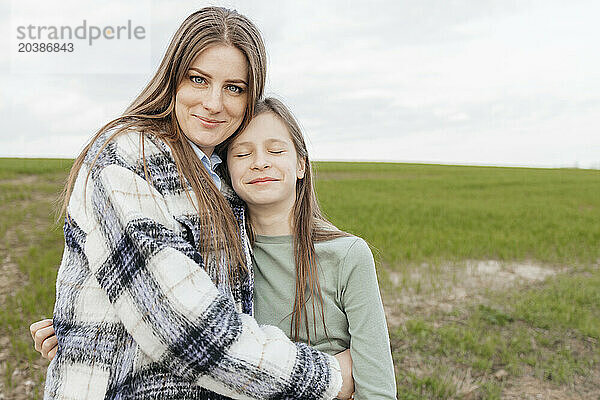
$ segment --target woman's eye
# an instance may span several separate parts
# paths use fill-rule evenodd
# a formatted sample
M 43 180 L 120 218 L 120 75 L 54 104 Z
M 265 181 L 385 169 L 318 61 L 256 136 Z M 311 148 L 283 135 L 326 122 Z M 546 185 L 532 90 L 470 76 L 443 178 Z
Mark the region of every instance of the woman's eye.
M 199 76 L 190 76 L 190 80 L 194 83 L 199 84 L 205 84 L 206 82 L 206 81 L 203 77 Z
M 239 86 L 235 85 L 228 85 L 227 84 L 226 89 L 233 93 L 238 94 L 240 94 L 245 90 Z
M 239 153 L 234 156 L 240 158 L 245 157 L 249 155 L 249 153 Z
M 270 150 L 270 153 L 275 154 L 281 154 L 285 152 L 285 150 Z

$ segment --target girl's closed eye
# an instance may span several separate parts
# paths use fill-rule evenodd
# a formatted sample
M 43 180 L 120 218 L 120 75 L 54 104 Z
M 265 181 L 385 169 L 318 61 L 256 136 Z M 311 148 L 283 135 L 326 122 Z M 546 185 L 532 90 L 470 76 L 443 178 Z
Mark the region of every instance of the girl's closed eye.
M 282 154 L 286 152 L 286 150 L 284 149 L 273 149 L 268 151 L 271 153 L 274 154 Z

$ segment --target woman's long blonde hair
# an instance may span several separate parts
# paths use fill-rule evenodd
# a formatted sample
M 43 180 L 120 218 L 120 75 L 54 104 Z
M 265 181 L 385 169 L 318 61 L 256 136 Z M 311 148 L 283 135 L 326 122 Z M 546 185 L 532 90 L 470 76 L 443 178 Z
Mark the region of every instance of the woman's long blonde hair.
M 140 131 L 148 131 L 164 141 L 171 149 L 179 174 L 181 185 L 192 202 L 184 176 L 188 180 L 197 201 L 201 232 L 198 248 L 205 258 L 213 249 L 223 249 L 229 275 L 232 279 L 238 271 L 238 267 L 245 268 L 245 258 L 240 239 L 239 229 L 230 206 L 215 185 L 180 128 L 175 115 L 176 90 L 186 75 L 189 67 L 195 57 L 210 46 L 223 44 L 235 47 L 245 55 L 248 63 L 248 82 L 246 110 L 241 125 L 232 136 L 234 136 L 246 127 L 252 117 L 256 100 L 262 96 L 266 78 L 266 55 L 263 41 L 259 31 L 250 20 L 235 11 L 219 7 L 206 7 L 190 15 L 182 24 L 174 35 L 156 73 L 149 83 L 121 116 L 104 125 L 93 137 L 74 162 L 61 197 L 62 203 L 61 214 L 69 218 L 67 208 L 75 181 L 88 152 L 99 137 L 109 129 L 116 128 L 115 133 L 111 134 L 98 153 L 115 137 L 132 126 Z M 144 155 L 144 169 L 146 177 L 149 181 L 146 159 Z M 141 134 L 140 141 L 143 149 L 143 139 Z

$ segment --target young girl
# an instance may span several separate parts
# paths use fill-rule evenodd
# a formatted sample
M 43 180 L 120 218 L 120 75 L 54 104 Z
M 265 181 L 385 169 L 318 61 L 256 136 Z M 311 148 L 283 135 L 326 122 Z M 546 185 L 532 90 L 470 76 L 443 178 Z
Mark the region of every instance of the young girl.
M 352 371 L 355 383 L 355 399 L 396 399 L 396 393 L 394 373 L 387 328 L 372 255 L 364 240 L 338 230 L 322 216 L 317 203 L 312 180 L 311 167 L 304 139 L 297 123 L 288 109 L 279 100 L 268 98 L 257 103 L 254 116 L 247 128 L 234 139 L 226 149 L 228 171 L 223 171 L 226 180 L 247 205 L 248 228 L 253 244 L 253 266 L 255 275 L 254 298 L 255 319 L 262 325 L 273 325 L 288 333 L 294 341 L 302 341 L 325 353 L 334 354 L 349 348 L 353 363 Z M 45 338 L 37 338 L 38 348 Z
M 274 325 L 289 333 L 292 340 L 306 342 L 318 350 L 331 354 L 350 348 L 353 364 L 352 370 L 355 383 L 355 399 L 395 399 L 396 392 L 393 366 L 385 317 L 378 286 L 372 254 L 364 240 L 338 230 L 325 219 L 319 210 L 313 186 L 310 163 L 303 135 L 293 116 L 282 102 L 268 97 L 256 106 L 254 117 L 247 128 L 230 143 L 227 153 L 227 163 L 232 188 L 246 202 L 250 236 L 253 240 L 253 266 L 255 274 L 254 301 L 256 319 L 261 324 Z

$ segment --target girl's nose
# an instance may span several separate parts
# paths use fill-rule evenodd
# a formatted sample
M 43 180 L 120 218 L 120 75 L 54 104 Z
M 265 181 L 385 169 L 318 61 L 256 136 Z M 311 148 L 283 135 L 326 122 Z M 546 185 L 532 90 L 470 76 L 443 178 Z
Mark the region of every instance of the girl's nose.
M 252 168 L 255 169 L 264 169 L 270 167 L 270 163 L 265 153 L 261 151 L 257 151 L 253 159 Z

